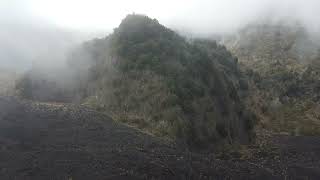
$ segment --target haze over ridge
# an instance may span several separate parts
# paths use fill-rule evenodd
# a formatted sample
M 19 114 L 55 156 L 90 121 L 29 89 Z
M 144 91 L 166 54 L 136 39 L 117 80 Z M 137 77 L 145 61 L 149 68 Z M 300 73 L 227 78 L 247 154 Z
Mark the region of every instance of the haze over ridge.
M 243 1 L 231 0 L 214 0 L 216 1 L 203 0 L 197 1 L 193 0 L 185 1 L 179 0 L 171 1 L 167 0 L 161 1 L 149 1 L 145 0 L 131 1 L 126 0 L 114 1 L 106 1 L 92 0 L 80 1 L 72 0 L 66 1 L 58 0 L 54 1 L 48 0 L 2 0 L 0 3 L 0 10 L 2 14 L 0 17 L 0 62 L 5 67 L 9 67 L 14 68 L 23 66 L 30 67 L 34 61 L 50 62 L 54 60 L 64 59 L 63 56 L 68 49 L 79 42 L 90 39 L 94 37 L 102 37 L 112 32 L 113 28 L 117 27 L 122 19 L 128 14 L 133 13 L 145 14 L 152 18 L 158 19 L 162 24 L 183 34 L 194 37 L 210 37 L 214 34 L 228 33 L 233 32 L 251 22 L 258 22 L 267 17 L 274 20 L 281 19 L 288 20 L 290 19 L 299 21 L 307 27 L 311 32 L 319 32 L 320 23 L 316 17 L 320 17 L 320 12 L 316 9 L 320 6 L 320 2 L 316 0 L 283 0 L 279 1 L 273 0 L 247 0 Z

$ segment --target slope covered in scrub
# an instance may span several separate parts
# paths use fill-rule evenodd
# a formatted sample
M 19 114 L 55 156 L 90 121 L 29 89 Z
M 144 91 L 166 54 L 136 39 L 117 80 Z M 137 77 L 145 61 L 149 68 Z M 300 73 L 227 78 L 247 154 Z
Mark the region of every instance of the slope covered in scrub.
M 239 59 L 240 68 L 251 82 L 249 86 L 251 90 L 247 99 L 249 107 L 254 110 L 261 120 L 262 126 L 280 132 L 285 132 L 295 134 L 315 135 L 320 133 L 319 108 L 320 100 L 319 87 L 319 76 L 320 48 L 317 36 L 307 31 L 305 27 L 299 23 L 285 22 L 262 22 L 252 24 L 247 26 L 231 37 L 227 38 L 224 43 Z

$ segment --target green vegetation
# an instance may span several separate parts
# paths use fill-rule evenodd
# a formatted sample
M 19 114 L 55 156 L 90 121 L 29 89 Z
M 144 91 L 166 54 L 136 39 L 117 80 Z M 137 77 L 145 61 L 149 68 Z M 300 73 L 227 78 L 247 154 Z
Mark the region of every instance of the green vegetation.
M 182 140 L 191 145 L 207 145 L 224 139 L 228 142 L 239 141 L 248 141 L 251 136 L 251 130 L 253 126 L 252 116 L 245 110 L 238 96 L 232 75 L 238 72 L 236 59 L 222 46 L 213 41 L 202 40 L 188 41 L 169 29 L 159 24 L 157 20 L 141 15 L 128 15 L 114 31 L 114 33 L 103 39 L 98 39 L 88 42 L 71 56 L 69 63 L 76 69 L 80 61 L 89 61 L 91 65 L 89 72 L 88 80 L 82 93 L 86 104 L 108 112 L 114 119 L 125 122 L 160 136 L 165 136 Z M 84 53 L 88 58 L 83 58 Z

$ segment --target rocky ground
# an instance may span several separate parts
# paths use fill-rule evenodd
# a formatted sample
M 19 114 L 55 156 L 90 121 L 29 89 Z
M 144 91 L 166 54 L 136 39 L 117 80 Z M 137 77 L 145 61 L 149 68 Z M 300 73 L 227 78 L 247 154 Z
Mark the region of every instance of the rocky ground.
M 257 138 L 257 143 L 246 147 L 239 151 L 210 154 L 204 154 L 192 153 L 176 145 L 115 122 L 105 114 L 99 113 L 84 107 L 68 104 L 37 103 L 21 101 L 11 97 L 0 97 L 0 179 L 28 179 L 32 180 L 43 179 L 75 180 L 82 179 L 194 179 L 292 179 L 320 179 L 320 137 L 308 137 L 280 135 L 265 133 Z

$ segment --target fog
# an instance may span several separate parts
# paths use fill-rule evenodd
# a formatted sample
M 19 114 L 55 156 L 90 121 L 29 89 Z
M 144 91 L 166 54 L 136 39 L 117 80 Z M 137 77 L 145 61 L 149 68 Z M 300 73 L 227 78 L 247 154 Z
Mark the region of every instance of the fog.
M 193 36 L 213 36 L 214 34 L 229 33 L 237 30 L 247 24 L 265 19 L 274 20 L 283 20 L 298 21 L 307 27 L 312 32 L 319 32 L 320 26 L 320 11 L 316 8 L 320 8 L 320 1 L 316 0 L 174 0 L 164 0 L 160 1 L 140 0 L 133 1 L 127 0 L 110 1 L 94 0 L 67 0 L 0 0 L 0 60 L 1 68 L 9 68 L 17 70 L 26 69 L 30 68 L 33 64 L 42 63 L 50 66 L 60 64 L 57 62 L 63 62 L 66 52 L 75 45 L 91 38 L 104 36 L 112 32 L 113 28 L 117 27 L 126 14 L 133 13 L 145 14 L 156 19 L 161 23 L 183 34 Z

